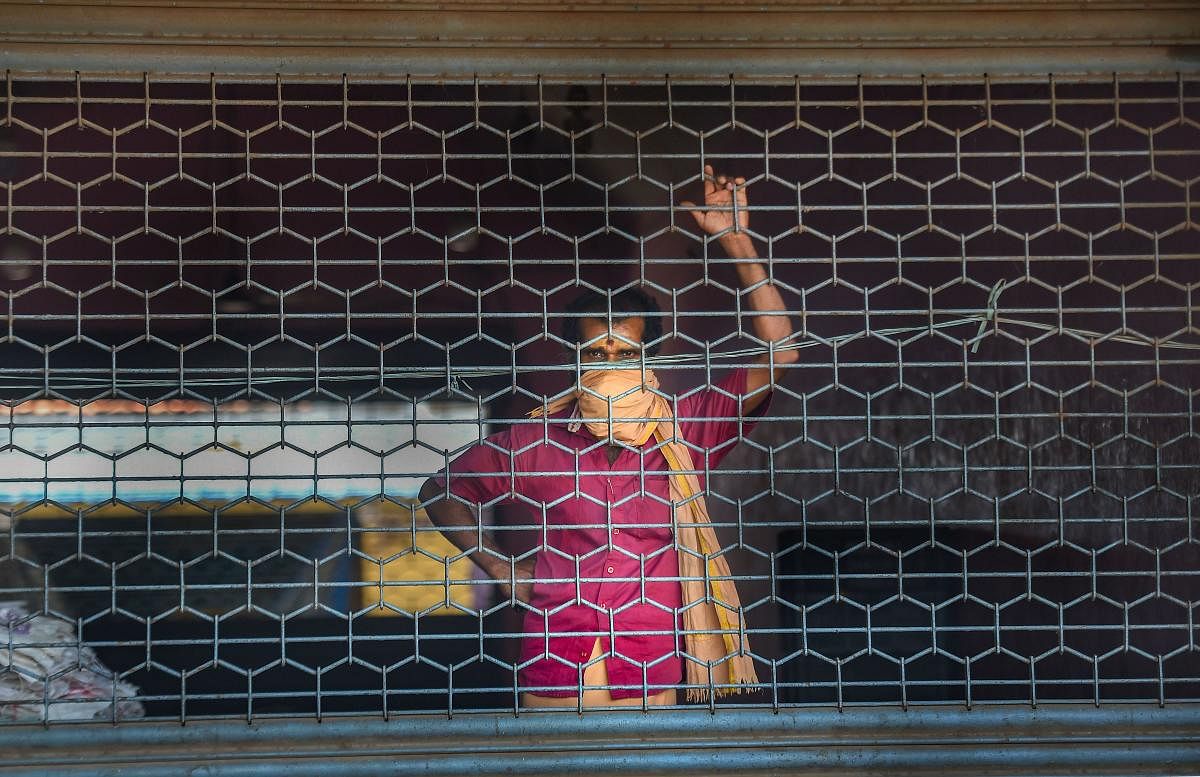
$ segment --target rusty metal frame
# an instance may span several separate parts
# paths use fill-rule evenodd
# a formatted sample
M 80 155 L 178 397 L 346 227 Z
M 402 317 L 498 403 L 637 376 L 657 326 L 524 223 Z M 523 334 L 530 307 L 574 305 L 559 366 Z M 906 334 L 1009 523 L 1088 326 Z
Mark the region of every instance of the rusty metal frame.
M 0 0 L 0 69 L 15 71 L 120 71 L 125 73 L 352 74 L 578 74 L 634 77 L 665 74 L 836 77 L 859 76 L 1200 71 L 1200 16 L 1192 1 L 1133 3 L 794 3 L 702 2 L 580 3 L 568 10 L 546 3 L 318 3 L 301 10 L 293 3 L 35 3 Z M 114 773 L 163 776 L 198 768 L 210 774 L 385 774 L 419 768 L 427 774 L 607 771 L 629 774 L 742 770 L 763 773 L 884 774 L 936 769 L 940 774 L 1181 773 L 1200 770 L 1197 706 L 1020 707 L 833 710 L 776 709 L 535 716 L 469 715 L 312 721 L 208 722 L 187 725 L 19 727 L 0 731 L 8 774 Z
M 878 75 L 936 73 L 941 75 L 1191 71 L 1200 66 L 1200 14 L 1189 0 L 1125 2 L 927 2 L 923 0 L 773 3 L 654 0 L 635 4 L 594 2 L 565 6 L 541 2 L 328 2 L 305 5 L 268 0 L 256 3 L 181 2 L 167 5 L 144 2 L 20 2 L 0 1 L 0 68 L 22 71 L 53 70 L 312 74 L 599 74 L 630 76 L 670 73 L 701 75 Z

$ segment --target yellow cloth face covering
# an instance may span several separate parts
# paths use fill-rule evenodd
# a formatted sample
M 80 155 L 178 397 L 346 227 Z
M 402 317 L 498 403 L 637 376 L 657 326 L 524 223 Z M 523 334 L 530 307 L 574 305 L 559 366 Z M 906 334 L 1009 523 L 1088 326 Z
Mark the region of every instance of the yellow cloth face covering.
M 529 418 L 552 414 L 577 401 L 583 423 L 592 435 L 602 439 L 611 438 L 638 447 L 654 436 L 671 470 L 669 479 L 682 591 L 687 695 L 689 701 L 706 700 L 714 689 L 718 695 L 737 693 L 758 682 L 744 629 L 739 596 L 711 523 L 689 449 L 677 438 L 671 403 L 657 391 L 660 383 L 650 369 L 595 369 L 584 372 L 575 391 L 530 411 Z

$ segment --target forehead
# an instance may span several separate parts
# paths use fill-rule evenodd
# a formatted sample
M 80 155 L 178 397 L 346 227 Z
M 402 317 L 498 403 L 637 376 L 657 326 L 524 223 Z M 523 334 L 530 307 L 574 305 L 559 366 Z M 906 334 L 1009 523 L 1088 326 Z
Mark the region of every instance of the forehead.
M 611 332 L 615 346 L 629 345 L 624 341 L 629 341 L 635 344 L 641 344 L 643 339 L 645 324 L 644 319 L 639 316 L 618 321 L 614 321 Z M 609 328 L 606 320 L 602 318 L 583 318 L 580 322 L 581 345 L 585 347 L 604 347 L 609 337 Z

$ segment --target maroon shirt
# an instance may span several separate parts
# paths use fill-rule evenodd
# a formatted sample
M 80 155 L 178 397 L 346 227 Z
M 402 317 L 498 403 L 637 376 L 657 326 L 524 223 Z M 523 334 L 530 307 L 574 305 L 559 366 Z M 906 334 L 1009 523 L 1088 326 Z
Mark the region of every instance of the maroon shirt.
M 521 690 L 549 696 L 578 696 L 582 663 L 588 659 L 597 636 L 606 655 L 612 699 L 631 698 L 679 686 L 683 665 L 678 651 L 681 598 L 677 557 L 670 526 L 668 466 L 653 437 L 637 452 L 623 449 L 610 468 L 605 446 L 584 427 L 570 432 L 571 406 L 547 418 L 518 423 L 467 450 L 450 464 L 451 492 L 471 504 L 517 503 L 527 506 L 532 524 L 544 527 L 544 543 L 537 554 L 531 609 L 525 611 L 519 675 Z M 746 419 L 739 418 L 739 396 L 746 393 L 748 367 L 734 368 L 718 383 L 678 398 L 675 408 L 679 436 L 689 443 L 701 486 L 706 488 L 705 457 L 709 471 L 751 430 L 770 405 L 771 391 Z M 434 477 L 444 487 L 445 472 Z

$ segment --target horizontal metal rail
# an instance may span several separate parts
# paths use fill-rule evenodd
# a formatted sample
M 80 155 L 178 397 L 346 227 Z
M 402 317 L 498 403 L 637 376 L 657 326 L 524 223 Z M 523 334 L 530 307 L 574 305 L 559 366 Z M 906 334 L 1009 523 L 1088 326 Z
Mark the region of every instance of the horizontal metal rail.
M 0 34 L 0 67 L 36 70 L 130 70 L 288 74 L 410 72 L 428 75 L 563 73 L 642 76 L 669 73 L 766 75 L 796 73 L 818 78 L 832 75 L 941 73 L 945 74 L 1150 71 L 1169 72 L 1195 66 L 1200 30 L 1194 9 L 1188 2 L 1090 3 L 1085 9 L 1062 3 L 1015 2 L 1003 4 L 903 2 L 805 3 L 701 3 L 577 4 L 567 8 L 539 3 L 456 3 L 445 6 L 405 3 L 311 5 L 302 10 L 279 4 L 216 8 L 197 2 L 163 7 L 127 4 L 5 2 L 6 26 Z
M 936 771 L 940 774 L 1129 774 L 1188 773 L 1200 768 L 1200 718 L 1194 709 L 1049 707 L 1035 709 L 963 709 L 859 710 L 853 715 L 807 710 L 648 713 L 536 714 L 520 716 L 466 715 L 395 720 L 330 719 L 315 727 L 299 721 L 260 722 L 252 724 L 204 723 L 108 728 L 85 725 L 0 731 L 9 774 L 121 774 L 148 777 L 198 769 L 223 777 L 268 774 L 283 769 L 295 775 L 355 774 L 381 775 L 419 766 L 427 774 L 543 774 L 573 771 L 638 775 L 736 770 L 746 774 L 797 772 L 871 775 Z

